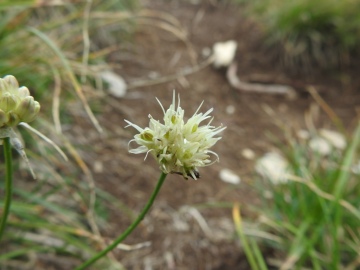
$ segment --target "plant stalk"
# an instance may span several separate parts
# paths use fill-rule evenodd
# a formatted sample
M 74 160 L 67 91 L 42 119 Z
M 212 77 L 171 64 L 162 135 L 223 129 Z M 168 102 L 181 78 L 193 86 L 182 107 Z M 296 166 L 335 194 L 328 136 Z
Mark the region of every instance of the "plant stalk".
M 5 181 L 5 193 L 4 204 L 2 214 L 3 212 L 2 217 L 0 221 L 0 241 L 1 241 L 5 228 L 10 209 L 12 196 L 12 182 L 13 174 L 12 161 L 12 157 L 10 139 L 11 138 L 7 137 L 3 139 L 4 152 L 5 164 L 6 168 Z
M 119 242 L 120 243 L 127 238 L 143 219 L 151 207 L 167 175 L 168 174 L 166 174 L 162 172 L 160 176 L 157 184 L 150 198 L 144 208 L 134 222 L 111 244 L 106 248 L 98 253 L 94 256 L 76 268 L 75 270 L 82 270 L 89 266 L 104 256 L 109 252 L 118 246 Z

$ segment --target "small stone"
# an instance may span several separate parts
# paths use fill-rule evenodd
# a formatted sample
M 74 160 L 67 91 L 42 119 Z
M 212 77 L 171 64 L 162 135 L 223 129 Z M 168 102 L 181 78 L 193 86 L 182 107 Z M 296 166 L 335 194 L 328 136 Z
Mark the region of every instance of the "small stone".
M 356 163 L 352 165 L 351 170 L 354 174 L 359 175 L 360 175 L 360 158 Z
M 254 151 L 248 148 L 244 148 L 246 149 L 243 149 L 241 153 L 243 157 L 249 160 L 253 160 L 255 157 L 256 156 Z
M 104 82 L 105 81 L 108 85 L 108 90 L 110 94 L 118 98 L 124 97 L 127 91 L 127 85 L 124 79 L 119 75 L 113 72 L 108 70 L 109 71 L 104 71 L 100 73 L 100 76 Z
M 297 132 L 298 139 L 299 138 L 303 140 L 308 140 L 310 137 L 310 133 L 306 130 L 302 129 L 298 131 Z
M 230 115 L 234 114 L 235 110 L 235 106 L 231 105 L 228 105 L 226 108 L 226 112 L 229 116 Z
M 277 185 L 280 184 L 285 183 L 288 181 L 286 177 L 287 172 L 288 174 L 289 168 L 288 170 L 289 165 L 287 161 L 286 161 L 284 157 L 276 152 L 271 152 L 267 153 L 256 162 L 255 168 L 256 172 L 266 179 L 270 180 L 273 184 Z
M 211 49 L 208 47 L 204 47 L 206 48 L 203 48 L 201 52 L 202 56 L 206 58 L 210 56 L 211 54 Z
M 220 172 L 219 176 L 221 180 L 227 183 L 234 184 L 239 184 L 241 180 L 239 176 L 232 171 L 228 169 L 222 169 Z
M 329 142 L 325 139 L 321 137 L 314 137 L 316 138 L 312 138 L 309 142 L 309 146 L 311 150 L 321 155 L 325 156 L 330 154 L 332 150 L 332 148 Z
M 228 67 L 232 62 L 235 56 L 237 45 L 236 41 L 232 40 L 228 40 L 230 41 L 222 42 L 218 42 L 213 45 L 213 50 L 214 60 L 213 64 L 215 68 L 226 67 Z
M 344 136 L 341 134 L 335 131 L 325 129 L 321 129 L 319 133 L 321 137 L 322 137 L 325 139 L 334 147 L 341 150 L 345 149 L 347 144 Z
M 93 168 L 95 173 L 102 173 L 103 171 L 103 164 L 100 160 L 96 160 L 94 163 L 94 164 Z

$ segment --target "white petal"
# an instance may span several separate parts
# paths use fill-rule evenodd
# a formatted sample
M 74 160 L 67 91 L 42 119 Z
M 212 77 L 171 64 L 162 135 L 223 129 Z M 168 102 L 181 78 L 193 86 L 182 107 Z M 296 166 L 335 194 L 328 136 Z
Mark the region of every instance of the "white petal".
M 132 149 L 129 150 L 130 153 L 137 154 L 144 153 L 148 151 L 148 148 L 144 146 L 139 146 L 138 148 Z
M 144 131 L 143 130 L 142 128 L 137 125 L 132 123 L 129 121 L 125 119 L 124 121 L 129 124 L 124 128 L 126 128 L 130 126 L 134 127 L 136 129 L 140 132 Z

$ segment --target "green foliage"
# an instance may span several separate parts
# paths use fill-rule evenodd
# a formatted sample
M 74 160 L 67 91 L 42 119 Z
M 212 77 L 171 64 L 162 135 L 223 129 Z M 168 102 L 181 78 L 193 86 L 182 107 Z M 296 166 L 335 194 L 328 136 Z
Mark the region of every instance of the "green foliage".
M 281 238 L 276 241 L 268 241 L 267 243 L 278 251 L 283 260 L 281 264 L 282 269 L 301 269 L 305 267 L 312 269 L 359 269 L 360 265 L 358 260 L 360 253 L 358 246 L 360 237 L 359 225 L 360 221 L 360 196 L 359 174 L 355 174 L 351 169 L 359 158 L 360 140 L 360 126 L 359 124 L 345 151 L 335 150 L 327 157 L 315 153 L 303 142 L 298 142 L 291 139 L 289 145 L 283 149 L 289 163 L 289 173 L 287 183 L 273 184 L 267 179 L 262 180 L 260 184 L 264 204 L 260 210 L 261 222 L 266 230 Z
M 57 6 L 38 6 L 32 1 L 16 1 L 3 6 L 0 10 L 0 56 L 2 60 L 0 64 L 0 73 L 1 77 L 7 74 L 11 74 L 18 78 L 20 84 L 25 84 L 36 98 L 52 98 L 54 85 L 58 84 L 62 88 L 70 90 L 74 89 L 77 95 L 79 86 L 77 81 L 79 76 L 85 76 L 89 78 L 87 87 L 93 87 L 94 80 L 98 79 L 96 72 L 97 65 L 104 64 L 105 54 L 95 52 L 105 49 L 108 44 L 101 42 L 104 35 L 111 33 L 116 36 L 111 42 L 118 41 L 131 30 L 127 21 L 131 20 L 130 14 L 119 20 L 113 18 L 120 14 L 136 7 L 136 1 L 115 1 L 111 0 L 103 1 L 93 1 L 89 9 L 91 13 L 98 13 L 95 19 L 87 18 L 87 9 L 86 2 L 80 1 L 76 4 L 69 4 Z M 85 30 L 92 39 L 91 45 L 87 46 L 83 36 Z M 83 58 L 84 50 L 88 55 L 85 63 Z M 112 28 L 108 27 L 111 23 Z
M 253 1 L 247 1 L 249 13 L 256 16 L 263 26 L 268 35 L 268 39 L 271 44 L 281 44 L 285 54 L 285 59 L 288 64 L 297 65 L 302 65 L 308 67 L 314 63 L 324 67 L 331 65 L 333 66 L 346 61 L 345 57 L 350 53 L 358 49 L 360 44 L 360 2 L 351 0 L 335 1 L 337 0 L 296 0 L 292 1 L 282 0 L 255 0 Z
M 31 125 L 38 125 L 41 132 L 49 134 L 48 136 L 67 143 L 67 150 L 71 153 L 73 160 L 65 164 L 54 151 L 41 141 L 33 138 L 26 132 L 23 137 L 27 145 L 26 152 L 34 167 L 38 179 L 33 181 L 24 174 L 24 170 L 17 170 L 14 183 L 14 196 L 6 230 L 0 246 L 0 269 L 14 269 L 31 261 L 30 257 L 45 254 L 66 255 L 67 260 L 73 267 L 93 255 L 104 246 L 96 231 L 106 223 L 108 204 L 115 205 L 124 210 L 128 217 L 132 217 L 133 213 L 116 198 L 112 197 L 104 191 L 90 187 L 91 175 L 87 174 L 79 181 L 80 169 L 84 170 L 85 164 L 72 145 L 47 120 L 56 110 L 63 116 L 63 111 L 69 115 L 68 108 L 63 108 L 77 95 L 86 109 L 87 102 L 83 94 L 83 89 L 94 90 L 98 88 L 98 70 L 109 68 L 105 62 L 108 53 L 114 51 L 114 41 L 117 43 L 132 31 L 132 10 L 136 8 L 136 1 L 128 0 L 118 0 L 70 1 L 71 3 L 55 6 L 49 1 L 43 1 L 45 5 L 39 6 L 39 1 L 23 0 L 0 1 L 0 77 L 10 74 L 15 76 L 21 85 L 27 86 L 32 94 L 41 104 L 41 118 Z M 98 266 L 104 269 L 120 269 L 121 265 L 116 262 L 105 259 Z M 104 35 L 116 34 L 109 43 L 103 41 Z M 85 43 L 84 32 L 92 39 L 89 45 Z M 4 169 L 1 163 L 0 179 L 4 179 Z M 92 196 L 98 196 L 97 202 L 92 202 Z M 1 194 L 5 185 L 0 180 Z M 0 216 L 4 203 L 0 200 Z M 55 98 L 61 106 L 54 107 Z M 92 114 L 90 108 L 87 113 Z

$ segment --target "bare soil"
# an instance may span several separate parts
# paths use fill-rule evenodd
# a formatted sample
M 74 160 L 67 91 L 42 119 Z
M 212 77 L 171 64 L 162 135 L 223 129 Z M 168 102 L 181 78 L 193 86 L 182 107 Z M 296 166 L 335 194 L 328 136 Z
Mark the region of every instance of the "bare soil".
M 260 27 L 244 16 L 243 8 L 226 1 L 199 1 L 143 0 L 144 8 L 167 14 L 181 23 L 175 29 L 183 28 L 187 33 L 186 40 L 181 40 L 173 30 L 166 29 L 161 25 L 169 25 L 167 21 L 153 19 L 139 25 L 133 41 L 128 48 L 113 54 L 109 60 L 121 64 L 116 71 L 131 85 L 142 80 L 154 81 L 206 61 L 202 53 L 205 48 L 211 48 L 214 43 L 232 39 L 239 43 L 235 60 L 238 65 L 238 74 L 242 80 L 289 85 L 297 90 L 298 96 L 294 101 L 278 95 L 242 93 L 229 85 L 224 71 L 208 66 L 188 76 L 180 76 L 167 82 L 129 89 L 125 98 L 107 97 L 101 100 L 89 100 L 94 104 L 100 103 L 102 110 L 97 116 L 106 134 L 103 138 L 95 130 L 85 115 L 78 115 L 69 136 L 79 145 L 83 145 L 82 156 L 91 169 L 97 186 L 117 197 L 135 214 L 143 208 L 153 189 L 160 173 L 157 165 L 150 157 L 144 161 L 144 155 L 133 155 L 128 153 L 128 142 L 136 132 L 131 128 L 125 129 L 124 118 L 143 127 L 148 125 L 148 113 L 156 119 L 162 119 L 162 111 L 155 98 L 159 99 L 166 109 L 171 102 L 174 88 L 181 97 L 181 104 L 189 118 L 203 100 L 202 112 L 214 107 L 214 126 L 222 124 L 228 127 L 213 150 L 220 156 L 220 162 L 200 170 L 201 178 L 196 181 L 192 180 L 184 181 L 180 175 L 169 175 L 151 211 L 124 244 L 132 245 L 149 241 L 152 245 L 133 251 L 118 250 L 114 252 L 126 269 L 249 269 L 234 232 L 231 213 L 231 207 L 234 202 L 241 202 L 244 216 L 255 219 L 251 207 L 257 204 L 259 200 L 252 184 L 254 177 L 253 169 L 254 161 L 243 158 L 242 151 L 250 148 L 259 157 L 274 146 L 267 134 L 273 134 L 283 139 L 283 130 L 278 127 L 279 123 L 294 130 L 305 128 L 304 115 L 312 106 L 318 107 L 306 90 L 308 86 L 314 86 L 347 127 L 353 128 L 356 112 L 360 107 L 360 80 L 353 69 L 329 71 L 314 70 L 307 74 L 297 74 L 283 67 L 271 51 L 266 49 Z M 123 209 L 110 205 L 110 226 L 103 228 L 103 234 L 111 239 L 126 229 L 132 220 Z M 227 184 L 220 179 L 219 173 L 222 168 L 230 169 L 241 177 L 241 185 Z M 315 122 L 317 127 L 333 127 L 330 120 L 321 110 Z

